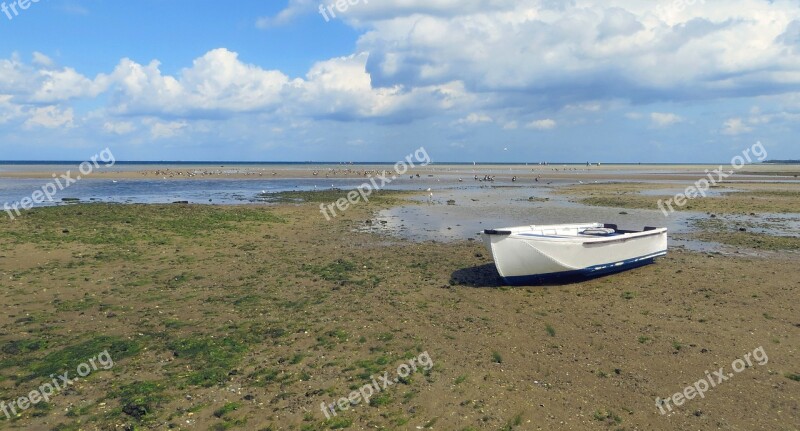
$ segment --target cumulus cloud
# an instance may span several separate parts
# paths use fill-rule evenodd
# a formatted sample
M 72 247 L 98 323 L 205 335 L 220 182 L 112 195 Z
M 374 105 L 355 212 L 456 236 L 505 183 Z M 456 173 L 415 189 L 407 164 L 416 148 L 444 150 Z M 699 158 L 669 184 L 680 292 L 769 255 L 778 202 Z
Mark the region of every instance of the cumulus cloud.
M 53 129 L 63 127 L 72 127 L 73 125 L 74 113 L 72 108 L 60 109 L 56 106 L 45 106 L 47 107 L 36 108 L 31 111 L 29 118 L 25 121 L 24 126 L 28 128 L 43 127 Z
M 370 55 L 363 53 L 315 63 L 304 79 L 293 80 L 288 86 L 286 94 L 287 105 L 283 109 L 297 115 L 305 115 L 320 119 L 331 119 L 341 121 L 350 121 L 362 119 L 382 120 L 395 123 L 404 123 L 433 114 L 447 111 L 460 104 L 468 104 L 472 101 L 460 82 L 450 82 L 439 85 L 423 86 L 415 88 L 407 88 L 401 85 L 389 87 L 375 87 L 371 76 L 365 68 Z
M 188 127 L 188 123 L 185 121 L 179 121 L 165 122 L 148 118 L 143 122 L 149 127 L 152 138 L 155 139 L 171 138 L 181 134 L 184 129 Z
M 123 59 L 113 72 L 105 78 L 113 89 L 113 109 L 117 114 L 134 115 L 167 114 L 177 116 L 214 116 L 224 112 L 233 113 L 262 111 L 276 106 L 281 100 L 281 92 L 289 80 L 282 72 L 266 70 L 239 61 L 238 54 L 225 49 L 215 49 L 194 61 L 192 67 L 184 69 L 177 77 L 161 74 L 159 62 L 155 60 L 144 66 L 129 59 Z
M 267 29 L 278 26 L 287 24 L 300 15 L 306 14 L 318 10 L 318 7 L 314 0 L 290 0 L 289 5 L 275 16 L 266 16 L 258 18 L 256 22 L 256 27 L 263 29 Z
M 540 130 L 549 130 L 554 129 L 557 125 L 557 121 L 550 119 L 543 119 L 541 120 L 536 120 L 529 123 L 525 126 L 528 128 Z
M 470 113 L 467 117 L 462 118 L 457 121 L 458 124 L 470 124 L 489 123 L 493 122 L 492 117 L 488 115 L 480 113 Z
M 664 113 L 654 112 L 650 114 L 650 118 L 654 126 L 659 127 L 666 127 L 685 121 L 681 117 L 673 113 Z
M 319 5 L 332 8 L 338 19 L 342 19 L 355 24 L 401 17 L 428 15 L 447 17 L 465 14 L 484 12 L 488 10 L 502 10 L 513 4 L 513 0 L 495 0 L 488 2 L 477 0 L 390 0 L 386 1 L 348 0 L 346 11 L 341 13 L 336 7 L 337 0 L 325 0 L 319 3 L 312 0 L 290 0 L 287 6 L 276 15 L 258 18 L 257 27 L 265 29 L 276 25 L 285 24 L 297 17 L 302 15 L 319 13 Z
M 101 81 L 94 81 L 82 75 L 70 67 L 59 70 L 42 70 L 38 72 L 39 77 L 38 87 L 29 98 L 30 101 L 38 103 L 53 103 L 72 100 L 78 98 L 94 98 L 106 89 Z
M 0 82 L 0 94 L 5 93 L 13 96 L 15 104 L 52 104 L 69 101 L 74 99 L 95 97 L 106 89 L 103 82 L 103 78 L 90 79 L 79 73 L 74 69 L 66 67 L 59 69 L 54 68 L 52 60 L 42 54 L 34 53 L 33 65 L 24 64 L 16 54 L 9 59 L 0 60 L 0 74 L 3 78 Z
M 3 124 L 23 116 L 22 107 L 19 106 L 12 103 L 12 96 L 8 95 L 0 95 L 0 124 Z
M 753 129 L 745 124 L 745 122 L 740 118 L 730 118 L 723 123 L 722 133 L 726 135 L 738 135 L 751 132 Z
M 477 13 L 468 5 L 434 13 L 421 8 L 413 15 L 399 13 L 408 2 L 389 1 L 354 9 L 352 13 L 368 23 L 370 29 L 359 41 L 359 49 L 370 52 L 369 70 L 378 86 L 429 85 L 458 79 L 464 81 L 469 91 L 500 91 L 508 103 L 533 104 L 532 109 L 592 100 L 619 98 L 639 103 L 670 100 L 698 100 L 758 93 L 766 94 L 800 85 L 800 73 L 791 72 L 800 66 L 797 56 L 787 56 L 785 45 L 774 42 L 800 14 L 800 10 L 787 2 L 768 2 L 761 0 L 736 0 L 723 4 L 696 4 L 690 7 L 656 10 L 650 4 L 626 1 L 563 3 L 523 0 L 515 2 L 493 2 Z M 387 9 L 394 5 L 394 15 L 369 14 L 373 8 Z M 515 92 L 533 94 L 538 97 L 523 99 L 515 97 Z M 790 28 L 784 40 L 793 40 L 794 30 Z M 448 2 L 434 2 L 442 9 Z
M 54 65 L 54 61 L 46 55 L 39 52 L 33 52 L 32 57 L 33 55 L 33 64 L 37 66 L 46 67 L 51 67 Z
M 131 133 L 136 130 L 135 126 L 132 122 L 126 121 L 117 121 L 119 122 L 111 121 L 107 121 L 103 124 L 103 128 L 106 132 L 119 135 L 123 135 Z

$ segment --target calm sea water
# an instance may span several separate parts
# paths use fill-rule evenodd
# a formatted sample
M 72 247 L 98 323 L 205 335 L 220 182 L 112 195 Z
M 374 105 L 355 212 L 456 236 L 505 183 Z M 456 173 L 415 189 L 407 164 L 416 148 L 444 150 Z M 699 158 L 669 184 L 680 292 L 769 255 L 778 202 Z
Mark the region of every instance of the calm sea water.
M 498 180 L 490 184 L 476 182 L 470 177 L 458 180 L 473 167 L 466 165 L 453 165 L 453 173 L 448 173 L 448 168 L 438 164 L 436 176 L 424 174 L 419 178 L 400 177 L 384 188 L 396 190 L 433 190 L 430 197 L 427 192 L 419 199 L 432 205 L 406 205 L 382 211 L 378 216 L 389 231 L 418 240 L 455 240 L 473 237 L 474 233 L 484 228 L 504 225 L 561 223 L 565 221 L 602 221 L 619 223 L 621 227 L 638 229 L 645 225 L 668 226 L 673 233 L 692 232 L 691 219 L 706 216 L 698 213 L 678 213 L 666 219 L 654 206 L 652 210 L 622 211 L 612 208 L 586 207 L 556 194 L 545 184 L 515 184 L 510 181 L 509 169 L 523 170 L 525 165 L 491 167 L 499 173 Z M 53 202 L 45 202 L 33 206 L 65 205 L 63 198 L 75 198 L 83 202 L 128 203 L 167 203 L 186 201 L 196 204 L 244 204 L 264 202 L 264 193 L 335 189 L 351 190 L 363 184 L 365 179 L 328 179 L 324 178 L 302 179 L 261 178 L 235 179 L 102 179 L 87 177 L 56 193 Z M 114 170 L 128 171 L 177 169 L 222 170 L 235 174 L 245 167 L 247 171 L 263 168 L 268 171 L 307 169 L 323 171 L 329 168 L 343 168 L 340 165 L 298 164 L 221 164 L 124 164 L 115 166 Z M 752 227 L 753 231 L 774 235 L 800 235 L 800 214 L 771 215 L 763 214 L 756 220 L 732 220 Z M 0 178 L 0 208 L 6 203 L 12 205 L 31 195 L 51 181 L 47 178 L 31 179 Z M 68 170 L 76 171 L 75 163 L 52 163 L 48 164 L 0 164 L 0 171 L 64 173 Z M 699 250 L 709 250 L 708 245 L 680 239 L 671 242 Z M 354 169 L 376 168 L 391 170 L 391 165 L 352 165 Z M 559 184 L 575 184 L 575 179 L 548 182 L 555 186 Z M 528 197 L 549 198 L 545 203 L 532 201 Z M 682 190 L 677 188 L 659 190 L 660 193 Z
M 263 192 L 302 191 L 328 189 L 332 187 L 343 189 L 352 189 L 362 184 L 364 180 L 348 179 L 327 180 L 293 179 L 259 180 L 253 179 L 244 180 L 208 179 L 184 180 L 144 180 L 134 179 L 113 181 L 109 179 L 82 179 L 54 196 L 55 203 L 46 202 L 35 206 L 44 206 L 60 204 L 63 198 L 76 198 L 84 202 L 141 203 L 171 203 L 177 201 L 188 201 L 192 203 L 233 204 L 260 203 L 259 197 Z M 30 197 L 35 190 L 40 190 L 49 181 L 46 179 L 0 179 L 0 204 L 17 202 L 26 197 Z
M 354 179 L 316 178 L 311 175 L 312 171 L 324 172 L 330 169 L 377 169 L 391 171 L 393 165 L 389 163 L 357 164 L 282 163 L 204 162 L 117 162 L 112 168 L 99 168 L 95 172 L 129 172 L 162 170 L 203 171 L 234 175 L 244 172 L 264 172 L 264 178 L 255 176 L 244 179 L 211 179 L 195 178 L 191 180 L 169 179 L 122 179 L 116 180 L 87 177 L 54 195 L 55 202 L 45 202 L 34 206 L 61 205 L 63 198 L 76 198 L 83 202 L 139 203 L 168 203 L 179 201 L 202 204 L 241 204 L 262 202 L 259 196 L 266 192 L 323 190 L 334 188 L 350 190 L 364 183 L 364 178 Z M 543 168 L 535 164 L 502 165 L 438 164 L 416 170 L 422 177 L 413 179 L 403 176 L 387 185 L 385 189 L 404 190 L 454 190 L 481 187 L 472 179 L 473 173 L 480 175 L 497 175 L 498 179 L 492 186 L 512 186 L 510 179 L 513 174 Z M 7 203 L 12 205 L 27 197 L 50 182 L 49 178 L 30 179 L 0 178 L 0 206 Z M 79 162 L 6 162 L 0 161 L 0 173 L 31 172 L 62 174 L 70 170 L 76 176 Z M 634 175 L 640 172 L 636 165 L 614 166 L 608 165 L 592 169 L 608 174 Z M 286 170 L 308 170 L 310 179 L 280 179 L 280 172 Z M 585 164 L 553 164 L 544 169 L 554 168 L 578 171 L 585 168 Z M 641 172 L 652 172 L 653 165 L 643 165 Z M 687 166 L 683 165 L 660 165 L 662 172 L 668 172 L 662 166 Z M 271 178 L 271 172 L 279 172 L 278 178 Z M 553 181 L 553 183 L 574 183 L 575 181 Z M 432 175 L 434 168 L 437 176 Z
M 364 179 L 293 179 L 267 178 L 268 173 L 275 171 L 307 169 L 310 173 L 315 170 L 323 172 L 329 169 L 365 168 L 365 165 L 350 165 L 299 163 L 237 163 L 223 162 L 205 163 L 147 162 L 119 162 L 110 168 L 101 167 L 93 172 L 130 172 L 162 170 L 203 171 L 234 175 L 242 172 L 265 171 L 265 179 L 259 178 L 237 179 L 209 179 L 195 178 L 191 180 L 171 179 L 164 180 L 154 179 L 98 179 L 87 177 L 56 193 L 53 202 L 46 201 L 33 206 L 47 206 L 61 204 L 64 198 L 77 199 L 83 202 L 136 203 L 168 203 L 179 201 L 203 204 L 240 204 L 262 202 L 259 198 L 264 192 L 299 191 L 321 190 L 333 188 L 352 189 L 364 183 Z M 13 204 L 29 196 L 52 181 L 46 178 L 32 179 L 0 178 L 0 207 L 5 203 Z M 45 172 L 61 175 L 69 170 L 75 178 L 79 163 L 71 162 L 0 162 L 0 173 Z M 398 183 L 392 185 L 392 189 L 415 189 L 414 185 Z M 382 164 L 373 166 L 385 166 L 381 169 L 390 169 L 390 165 Z

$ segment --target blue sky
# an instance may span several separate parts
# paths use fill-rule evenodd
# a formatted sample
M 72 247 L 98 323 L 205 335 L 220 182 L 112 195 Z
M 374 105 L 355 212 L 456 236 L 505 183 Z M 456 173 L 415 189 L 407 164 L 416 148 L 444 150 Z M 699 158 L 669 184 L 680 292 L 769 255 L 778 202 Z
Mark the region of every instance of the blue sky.
M 143 0 L 129 3 L 98 0 L 40 0 L 22 11 L 15 2 L 6 0 L 12 19 L 0 11 L 0 160 L 84 159 L 109 145 L 119 160 L 368 161 L 395 161 L 422 145 L 436 161 L 533 162 L 546 161 L 659 162 L 723 162 L 761 140 L 773 159 L 800 158 L 796 137 L 800 128 L 800 6 L 790 1 L 733 0 L 725 3 L 699 0 L 658 1 L 446 0 L 357 0 L 327 22 L 318 11 L 321 2 L 308 0 L 214 2 L 202 0 Z

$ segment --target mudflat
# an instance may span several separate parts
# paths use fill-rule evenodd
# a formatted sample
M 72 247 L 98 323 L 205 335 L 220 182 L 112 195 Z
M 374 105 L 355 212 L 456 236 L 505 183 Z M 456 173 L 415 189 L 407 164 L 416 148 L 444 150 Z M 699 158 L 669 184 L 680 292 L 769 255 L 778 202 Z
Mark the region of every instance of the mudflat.
M 0 412 L 0 429 L 65 430 L 160 429 L 325 430 L 329 429 L 556 430 L 609 429 L 758 429 L 791 430 L 800 428 L 800 317 L 798 303 L 800 256 L 794 247 L 761 247 L 759 253 L 700 253 L 678 248 L 652 266 L 580 283 L 543 287 L 507 288 L 501 284 L 488 253 L 478 241 L 414 242 L 372 228 L 375 211 L 406 203 L 404 193 L 383 193 L 327 222 L 319 213 L 319 203 L 332 201 L 337 192 L 321 192 L 271 205 L 223 206 L 89 204 L 36 209 L 0 226 L 0 283 L 4 313 L 0 317 L 0 399 L 6 406 L 67 372 L 76 377 L 81 364 L 106 351 L 114 366 L 101 366 L 29 408 L 8 416 Z M 721 196 L 700 204 L 750 214 L 749 199 Z M 607 191 L 596 189 L 567 190 L 574 200 L 608 196 Z M 769 210 L 796 202 L 793 187 L 787 186 L 788 195 L 774 195 Z M 366 386 L 378 387 L 367 401 L 339 403 Z M 691 395 L 701 379 L 714 385 L 683 403 L 676 393 Z M 705 226 L 694 236 L 712 235 L 721 226 Z M 733 248 L 747 250 L 748 240 L 739 238 Z M 416 359 L 415 370 L 400 367 Z

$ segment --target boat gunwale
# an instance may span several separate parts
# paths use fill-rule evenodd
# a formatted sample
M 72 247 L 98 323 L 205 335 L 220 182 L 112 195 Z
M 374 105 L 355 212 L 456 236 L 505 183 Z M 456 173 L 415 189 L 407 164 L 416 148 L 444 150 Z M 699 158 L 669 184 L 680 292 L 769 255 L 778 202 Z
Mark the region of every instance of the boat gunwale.
M 668 228 L 656 228 L 658 229 L 636 232 L 627 232 L 612 236 L 606 237 L 594 237 L 575 235 L 545 235 L 533 234 L 522 232 L 516 232 L 505 234 L 508 239 L 528 240 L 552 242 L 568 242 L 586 244 L 601 244 L 619 242 L 624 242 L 628 240 L 644 238 L 651 236 L 665 235 L 668 231 Z

